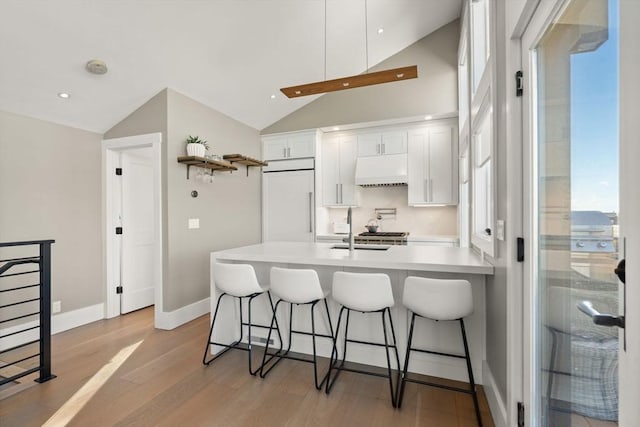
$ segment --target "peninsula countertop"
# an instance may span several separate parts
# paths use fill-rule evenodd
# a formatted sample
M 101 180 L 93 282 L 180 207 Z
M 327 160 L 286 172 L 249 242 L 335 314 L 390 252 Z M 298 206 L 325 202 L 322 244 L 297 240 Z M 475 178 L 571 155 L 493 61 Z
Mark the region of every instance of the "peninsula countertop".
M 490 275 L 494 274 L 494 267 L 469 248 L 426 246 L 390 246 L 388 250 L 355 250 L 351 252 L 346 249 L 332 249 L 334 243 L 278 242 L 269 242 L 219 251 L 211 253 L 212 259 L 228 261 L 260 262 L 351 267 L 381 269 L 425 271 Z

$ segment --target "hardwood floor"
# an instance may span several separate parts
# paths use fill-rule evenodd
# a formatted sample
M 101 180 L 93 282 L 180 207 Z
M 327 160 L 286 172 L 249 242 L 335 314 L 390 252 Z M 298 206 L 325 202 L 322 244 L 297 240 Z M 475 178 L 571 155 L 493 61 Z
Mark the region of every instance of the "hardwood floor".
M 250 376 L 247 371 L 247 352 L 231 351 L 208 367 L 202 365 L 201 360 L 208 331 L 208 314 L 172 331 L 154 330 L 152 309 L 146 309 L 113 319 L 97 322 L 53 336 L 53 372 L 59 377 L 44 384 L 33 384 L 19 392 L 0 401 L 0 423 L 1 427 L 42 425 L 123 348 L 143 340 L 133 353 L 79 410 L 68 425 L 75 426 L 259 426 L 420 426 L 459 427 L 476 425 L 472 399 L 468 395 L 407 383 L 402 410 L 393 409 L 390 403 L 386 379 L 343 372 L 329 396 L 313 387 L 313 368 L 309 364 L 285 360 L 264 379 Z M 484 426 L 493 426 L 485 396 L 481 389 L 480 400 Z

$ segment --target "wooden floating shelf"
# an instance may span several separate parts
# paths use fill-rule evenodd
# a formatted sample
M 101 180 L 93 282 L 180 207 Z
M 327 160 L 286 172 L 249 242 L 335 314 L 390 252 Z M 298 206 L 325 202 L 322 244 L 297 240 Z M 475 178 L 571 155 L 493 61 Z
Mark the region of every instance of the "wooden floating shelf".
M 224 160 L 226 160 L 232 163 L 239 163 L 248 166 L 258 167 L 261 166 L 267 166 L 268 164 L 267 162 L 258 160 L 250 157 L 238 154 L 228 154 L 223 156 Z
M 245 165 L 247 170 L 247 177 L 248 175 L 249 167 L 258 167 L 267 166 L 268 164 L 267 162 L 259 160 L 246 156 L 239 154 L 228 154 L 223 156 L 223 159 L 228 161 L 232 163 L 237 163 Z
M 177 159 L 178 163 L 185 164 L 187 165 L 187 179 L 189 179 L 189 170 L 191 166 L 199 167 L 212 170 L 210 171 L 219 171 L 224 172 L 229 171 L 229 172 L 237 170 L 237 167 L 228 161 L 208 159 L 203 157 L 193 156 L 182 156 Z

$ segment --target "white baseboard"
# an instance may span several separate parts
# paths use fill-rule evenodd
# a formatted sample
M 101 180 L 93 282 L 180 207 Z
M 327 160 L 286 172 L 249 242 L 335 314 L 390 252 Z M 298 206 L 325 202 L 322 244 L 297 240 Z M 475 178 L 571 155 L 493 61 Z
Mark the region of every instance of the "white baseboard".
M 55 334 L 69 330 L 104 318 L 104 304 L 102 303 L 58 314 L 52 316 L 51 333 Z M 3 338 L 0 342 L 0 351 L 23 344 L 27 342 L 39 339 L 39 327 L 28 331 Z M 39 321 L 31 321 L 11 327 L 0 329 L 0 336 L 8 335 L 15 332 L 33 327 L 38 327 Z
M 156 304 L 155 315 L 155 328 L 159 329 L 170 330 L 174 329 L 179 326 L 189 322 L 205 314 L 210 312 L 210 298 L 206 298 L 176 310 L 169 312 L 163 312 Z
M 485 395 L 486 395 L 491 413 L 496 427 L 507 427 L 507 414 L 505 402 L 497 387 L 494 377 L 486 361 L 483 361 L 483 378 Z

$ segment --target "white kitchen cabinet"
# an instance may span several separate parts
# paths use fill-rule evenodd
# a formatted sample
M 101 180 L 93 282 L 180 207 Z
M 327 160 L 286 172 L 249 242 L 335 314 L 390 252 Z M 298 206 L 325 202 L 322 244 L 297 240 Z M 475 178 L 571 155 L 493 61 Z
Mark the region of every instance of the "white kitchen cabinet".
M 308 131 L 268 136 L 262 137 L 263 145 L 263 158 L 266 160 L 275 160 L 299 158 L 315 157 L 316 131 Z
M 409 130 L 408 141 L 408 202 L 410 206 L 431 205 L 447 205 L 458 204 L 457 145 L 457 128 L 453 125 L 440 125 Z
M 382 155 L 407 153 L 407 135 L 405 131 L 390 131 L 388 132 L 366 133 L 357 136 L 357 153 L 358 157 L 364 157 Z
M 355 185 L 356 141 L 356 136 L 334 135 L 327 138 L 323 139 L 321 148 L 322 178 L 322 190 L 323 194 L 322 199 L 324 206 L 358 206 L 358 191 Z

